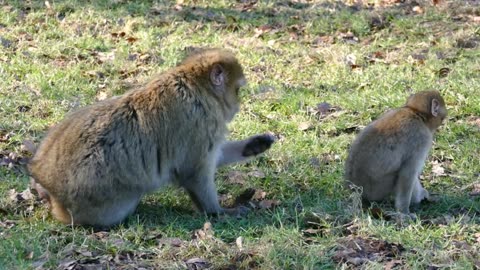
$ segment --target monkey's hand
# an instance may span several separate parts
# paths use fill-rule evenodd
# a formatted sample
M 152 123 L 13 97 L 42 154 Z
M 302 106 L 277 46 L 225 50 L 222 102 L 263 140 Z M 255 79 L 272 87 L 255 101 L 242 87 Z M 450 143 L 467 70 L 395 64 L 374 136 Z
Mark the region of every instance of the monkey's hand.
M 266 133 L 267 134 L 258 135 L 250 137 L 242 152 L 243 157 L 248 157 L 257 155 L 264 152 L 269 149 L 274 142 L 275 138 L 272 134 Z

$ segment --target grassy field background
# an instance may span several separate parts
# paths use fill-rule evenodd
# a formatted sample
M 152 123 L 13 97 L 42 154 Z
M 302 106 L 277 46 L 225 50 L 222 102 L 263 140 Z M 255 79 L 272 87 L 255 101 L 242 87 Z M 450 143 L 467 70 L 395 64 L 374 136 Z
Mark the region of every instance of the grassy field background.
M 472 0 L 458 1 L 385 0 L 345 1 L 322 0 L 236 1 L 131 1 L 121 0 L 79 1 L 3 1 L 0 6 L 0 269 L 360 269 L 480 269 L 480 2 Z M 146 82 L 155 75 L 174 66 L 191 50 L 198 47 L 221 47 L 234 51 L 244 66 L 249 83 L 242 91 L 243 108 L 230 127 L 232 139 L 239 139 L 258 133 L 273 132 L 279 140 L 267 154 L 248 163 L 220 169 L 216 177 L 223 205 L 229 206 L 239 197 L 255 190 L 254 198 L 247 203 L 254 209 L 243 219 L 227 217 L 212 219 L 194 211 L 186 194 L 174 188 L 148 195 L 125 224 L 106 231 L 60 225 L 49 216 L 47 206 L 37 201 L 27 188 L 29 180 L 25 167 L 33 144 L 38 144 L 49 127 L 60 121 L 69 111 L 124 92 Z M 411 93 L 430 89 L 440 90 L 450 112 L 446 123 L 439 131 L 421 178 L 426 188 L 439 196 L 438 202 L 422 204 L 416 211 L 419 220 L 402 225 L 380 215 L 393 210 L 389 202 L 363 210 L 356 193 L 351 194 L 342 187 L 343 166 L 349 146 L 357 132 L 388 109 L 402 105 Z

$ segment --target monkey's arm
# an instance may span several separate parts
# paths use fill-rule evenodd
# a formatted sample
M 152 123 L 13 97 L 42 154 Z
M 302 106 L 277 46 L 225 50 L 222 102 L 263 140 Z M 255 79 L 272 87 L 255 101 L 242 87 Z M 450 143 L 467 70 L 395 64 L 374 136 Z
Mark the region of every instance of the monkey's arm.
M 245 161 L 252 157 L 262 153 L 269 149 L 275 140 L 274 136 L 270 134 L 264 134 L 260 135 L 256 135 L 248 138 L 244 140 L 236 141 L 229 141 L 223 144 L 222 147 L 221 152 L 217 160 L 217 167 L 227 165 L 233 163 Z

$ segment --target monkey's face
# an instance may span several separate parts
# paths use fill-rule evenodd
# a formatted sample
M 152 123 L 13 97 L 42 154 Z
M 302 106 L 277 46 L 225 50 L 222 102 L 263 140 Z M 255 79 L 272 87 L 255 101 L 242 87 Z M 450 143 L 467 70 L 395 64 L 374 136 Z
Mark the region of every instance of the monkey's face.
M 224 117 L 227 122 L 230 122 L 239 110 L 240 106 L 240 100 L 239 96 L 240 88 L 246 84 L 246 80 L 241 67 L 236 60 L 231 63 L 215 64 L 210 72 L 210 78 L 213 88 L 213 92 L 218 98 L 222 107 L 223 107 Z
M 228 85 L 224 95 L 225 103 L 229 105 L 228 112 L 227 110 L 226 120 L 229 122 L 233 119 L 236 114 L 240 109 L 240 90 L 245 84 L 246 86 L 246 80 L 243 75 L 238 79 L 232 82 L 231 81 L 231 85 Z
M 433 119 L 433 125 L 435 129 L 439 128 L 444 122 L 447 116 L 447 111 L 445 105 L 443 104 L 439 111 L 438 116 Z

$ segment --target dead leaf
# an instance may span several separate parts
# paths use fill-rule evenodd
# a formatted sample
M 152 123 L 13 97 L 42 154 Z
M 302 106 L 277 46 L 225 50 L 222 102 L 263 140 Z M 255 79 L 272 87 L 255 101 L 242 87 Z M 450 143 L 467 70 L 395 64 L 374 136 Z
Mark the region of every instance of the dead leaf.
M 109 62 L 113 62 L 115 58 L 115 50 L 114 50 L 110 52 L 98 52 L 94 53 L 94 55 L 99 63 L 101 64 L 102 63 Z
M 185 261 L 186 266 L 187 264 L 187 269 L 190 270 L 195 270 L 206 269 L 210 267 L 212 265 L 205 260 L 197 257 L 198 258 L 192 258 Z
M 378 62 L 385 63 L 384 58 L 385 60 L 385 55 L 384 53 L 380 51 L 376 51 L 366 57 L 366 60 L 370 63 L 374 63 Z
M 437 73 L 440 78 L 442 78 L 447 77 L 447 76 L 450 72 L 452 70 L 448 69 L 450 68 L 444 67 L 440 69 Z
M 257 38 L 273 30 L 273 27 L 269 25 L 264 25 L 254 29 L 254 37 Z
M 342 41 L 348 44 L 355 44 L 359 43 L 359 38 L 355 36 L 352 32 L 349 32 L 345 33 L 340 33 L 337 38 Z
M 229 183 L 235 184 L 244 185 L 245 183 L 246 174 L 244 172 L 236 170 L 232 171 L 230 171 L 227 176 L 226 179 Z
M 96 98 L 96 101 L 100 101 L 104 100 L 108 98 L 108 94 L 106 92 L 100 91 L 96 94 L 95 100 Z
M 385 264 L 384 269 L 385 270 L 391 270 L 395 268 L 396 266 L 400 266 L 404 264 L 405 263 L 401 260 L 393 260 L 389 261 Z
M 420 6 L 416 6 L 412 8 L 412 11 L 416 13 L 416 14 L 420 14 L 424 13 L 423 7 L 422 9 Z
M 214 234 L 212 227 L 212 225 L 210 222 L 206 222 L 203 226 L 203 227 L 204 228 L 195 230 L 192 236 L 192 239 L 195 240 L 204 240 L 213 238 Z
M 112 37 L 117 38 L 123 38 L 126 34 L 126 33 L 122 31 L 123 32 L 112 32 L 111 35 Z
M 175 247 L 176 248 L 181 247 L 184 245 L 184 241 L 179 238 L 161 238 L 158 240 L 158 244 L 160 247 L 165 246 Z
M 471 196 L 480 196 L 480 183 L 474 183 L 472 189 L 472 191 L 468 194 Z
M 468 123 L 475 126 L 476 127 L 480 129 L 480 117 L 471 117 L 468 119 Z
M 469 38 L 461 39 L 457 40 L 456 45 L 458 48 L 471 49 L 476 48 L 480 42 L 480 38 L 474 37 L 473 38 Z
M 265 178 L 266 176 L 264 172 L 258 169 L 254 170 L 248 173 L 247 175 L 251 177 L 260 178 Z
M 23 112 L 27 112 L 32 109 L 31 108 L 31 107 L 27 105 L 21 105 L 17 107 L 17 111 L 20 112 L 25 113 Z
M 36 147 L 34 143 L 32 141 L 28 140 L 24 140 L 20 148 L 22 152 L 25 152 L 30 154 L 34 154 L 36 151 Z
M 445 170 L 440 163 L 436 160 L 435 159 L 432 163 L 432 172 L 434 175 L 435 176 L 446 176 Z
M 325 45 L 330 45 L 334 43 L 334 37 L 332 36 L 319 36 L 312 41 L 313 45 L 318 45 L 316 46 Z
M 424 222 L 425 224 L 440 225 L 447 225 L 452 224 L 453 221 L 454 223 L 454 218 L 453 216 L 448 214 L 444 214 L 444 215 L 432 219 L 426 220 Z
M 424 61 L 428 58 L 423 54 L 419 54 L 419 53 L 417 54 L 413 54 L 409 56 L 410 60 L 410 62 L 415 63 L 422 65 L 426 62 Z
M 346 65 L 349 65 L 347 66 L 354 68 L 352 67 L 357 67 L 356 60 L 356 56 L 354 54 L 350 54 L 345 57 L 345 61 Z
M 480 232 L 476 233 L 474 235 L 475 239 L 476 237 L 476 242 L 479 243 L 480 243 Z
M 236 245 L 237 247 L 240 251 L 243 250 L 243 246 L 242 241 L 243 243 L 243 239 L 241 236 L 237 238 L 236 241 Z
M 319 229 L 309 228 L 308 229 L 302 230 L 303 235 L 306 236 L 312 236 L 323 235 L 324 230 L 323 229 Z
M 105 76 L 105 74 L 99 71 L 95 71 L 91 70 L 84 73 L 84 74 L 89 77 L 92 78 L 99 79 L 103 79 Z
M 373 208 L 369 208 L 370 215 L 374 218 L 378 219 L 382 219 L 389 220 L 391 218 L 388 214 L 384 213 L 384 212 L 381 208 L 377 207 L 371 207 Z
M 321 118 L 325 118 L 327 116 L 336 112 L 342 111 L 341 110 L 341 108 L 337 106 L 333 106 L 330 104 L 326 102 L 323 102 L 318 104 L 313 108 L 308 108 L 307 111 L 312 114 L 317 115 Z
M 301 122 L 298 127 L 298 130 L 301 131 L 306 131 L 313 128 L 313 125 L 309 122 Z
M 264 201 L 260 201 L 258 205 L 260 209 L 273 209 L 275 207 L 280 205 L 282 203 L 278 200 L 262 200 Z
M 102 240 L 108 238 L 109 234 L 109 232 L 105 231 L 99 231 L 94 233 L 93 232 L 92 236 L 99 240 Z
M 401 244 L 389 243 L 385 241 L 372 238 L 365 238 L 351 235 L 337 241 L 338 244 L 335 253 L 332 257 L 333 260 L 338 263 L 348 263 L 357 266 L 357 267 L 369 261 L 387 262 L 395 258 L 400 257 L 401 253 L 405 250 Z M 395 262 L 395 264 L 403 264 L 403 260 L 399 262 Z
M 252 198 L 254 200 L 260 201 L 265 199 L 267 193 L 264 191 L 260 189 L 256 189 L 254 194 Z
M 11 202 L 17 203 L 25 201 L 31 201 L 35 200 L 35 196 L 31 193 L 30 189 L 27 189 L 20 193 L 19 193 L 14 189 L 12 189 L 8 191 L 8 198 L 9 198 Z

